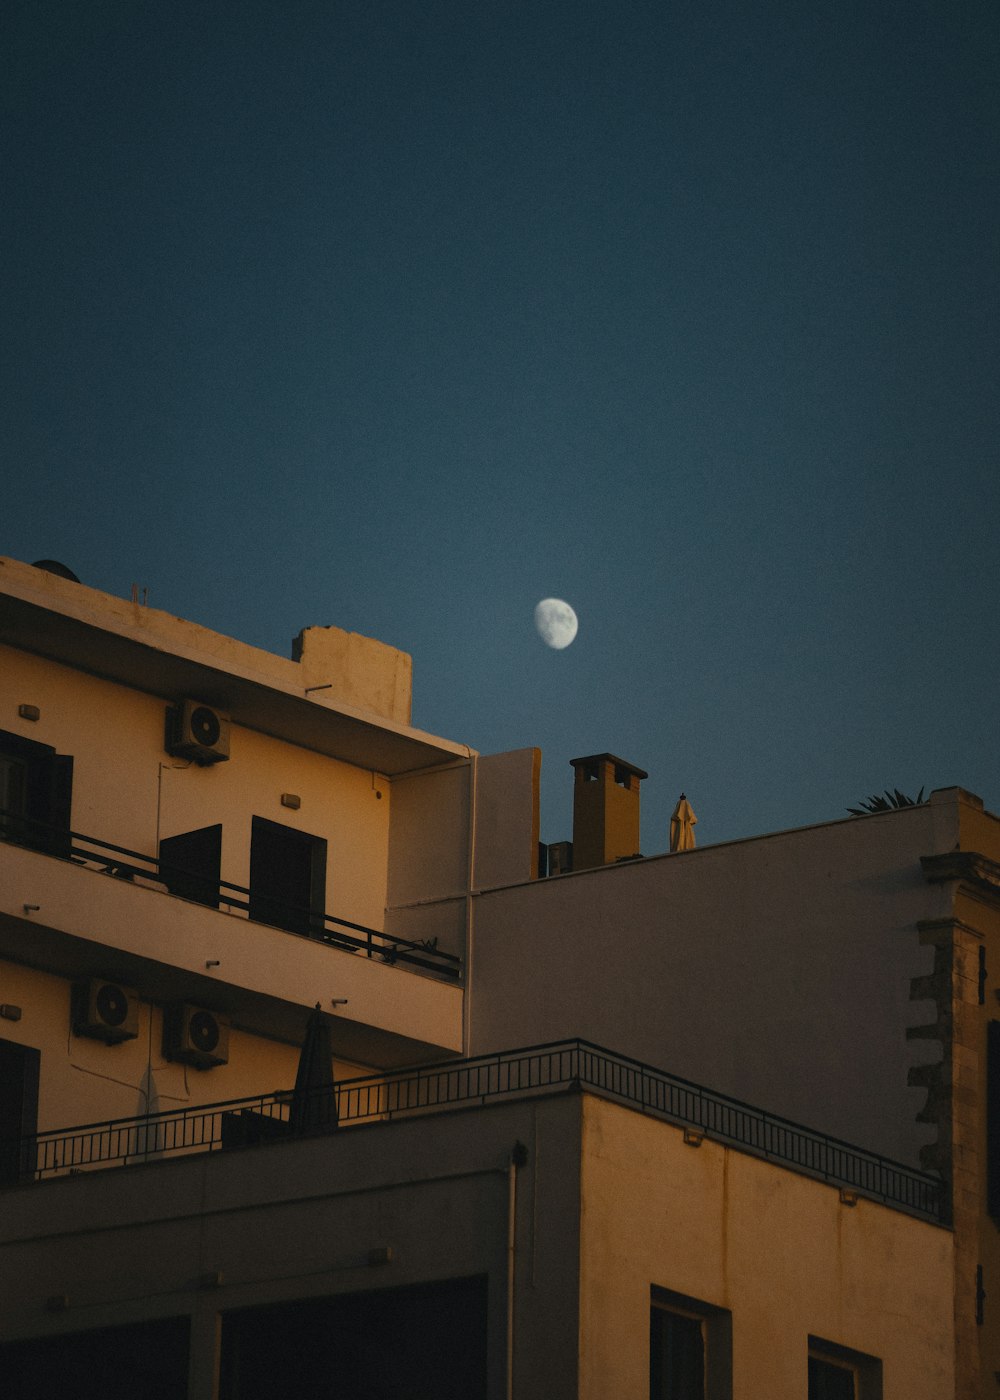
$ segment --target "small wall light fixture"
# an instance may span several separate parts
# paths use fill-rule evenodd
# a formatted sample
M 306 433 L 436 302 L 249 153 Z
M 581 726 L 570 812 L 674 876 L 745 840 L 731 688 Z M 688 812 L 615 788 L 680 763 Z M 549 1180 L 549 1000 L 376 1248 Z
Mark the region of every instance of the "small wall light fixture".
M 220 960 L 216 959 L 214 960 L 207 960 L 205 964 L 206 969 L 220 966 Z
M 27 704 L 20 704 L 18 707 L 18 713 L 21 718 L 31 721 L 36 722 L 40 719 L 40 710 L 38 706 Z
M 46 1300 L 45 1305 L 46 1310 L 50 1312 L 57 1312 L 66 1311 L 69 1307 L 69 1298 L 67 1294 L 63 1293 L 49 1296 Z
M 335 1008 L 339 1006 L 348 1004 L 348 998 L 336 998 L 331 1000 L 331 1006 Z
M 840 1202 L 845 1205 L 851 1207 L 856 1206 L 859 1198 L 857 1190 L 841 1187 L 839 1193 Z
M 12 1004 L 4 1003 L 0 1005 L 0 1017 L 7 1020 L 15 1022 L 20 1021 L 22 1014 L 22 1007 Z
M 301 797 L 297 794 L 285 792 L 281 794 L 281 805 L 292 810 L 298 810 L 301 806 Z
M 40 910 L 40 905 L 31 903 L 23 903 L 22 908 L 24 913 L 28 914 L 32 912 L 36 912 Z
M 702 1143 L 704 1139 L 704 1132 L 700 1129 L 692 1127 L 684 1127 L 683 1138 L 685 1144 L 694 1147 L 699 1147 Z
M 386 1265 L 392 1262 L 393 1253 L 391 1246 L 383 1245 L 369 1249 L 368 1256 L 368 1265 L 374 1267 Z

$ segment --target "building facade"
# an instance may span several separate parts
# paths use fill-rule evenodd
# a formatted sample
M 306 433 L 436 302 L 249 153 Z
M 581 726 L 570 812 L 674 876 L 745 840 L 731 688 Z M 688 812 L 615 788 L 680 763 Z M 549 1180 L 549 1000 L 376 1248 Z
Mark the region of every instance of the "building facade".
M 578 869 L 538 879 L 538 750 L 486 756 L 410 726 L 410 658 L 337 628 L 305 628 L 287 660 L 32 565 L 0 560 L 0 1356 L 11 1396 L 49 1395 L 58 1377 L 78 1392 L 250 1400 L 258 1395 L 633 1397 L 978 1397 L 995 1393 L 1000 1357 L 988 1295 L 1000 1296 L 996 1049 L 1000 825 L 971 794 L 951 788 L 919 808 L 672 855 L 638 857 L 640 769 L 606 754 L 577 761 Z M 311 1011 L 318 1003 L 333 1039 L 337 1130 L 304 1131 L 294 1086 Z

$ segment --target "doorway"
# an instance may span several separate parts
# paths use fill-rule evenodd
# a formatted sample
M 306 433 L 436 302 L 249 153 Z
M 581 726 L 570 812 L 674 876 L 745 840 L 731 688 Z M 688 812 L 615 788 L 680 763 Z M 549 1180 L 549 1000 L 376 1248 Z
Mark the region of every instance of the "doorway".
M 327 846 L 325 839 L 255 816 L 252 820 L 249 911 L 251 919 L 304 935 L 321 936 L 324 928 Z

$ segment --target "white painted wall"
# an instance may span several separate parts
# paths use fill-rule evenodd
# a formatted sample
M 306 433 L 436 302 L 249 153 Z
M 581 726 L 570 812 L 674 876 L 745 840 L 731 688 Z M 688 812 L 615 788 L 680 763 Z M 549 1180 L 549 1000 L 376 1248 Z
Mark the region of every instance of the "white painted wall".
M 930 1004 L 910 1001 L 911 978 L 932 970 L 932 951 L 920 945 L 917 922 L 950 913 L 950 892 L 924 881 L 918 858 L 955 847 L 958 830 L 957 803 L 946 796 L 926 806 L 488 891 L 475 900 L 475 953 L 472 1049 L 474 1053 L 579 1036 L 894 1158 L 912 1162 L 934 1130 L 915 1122 L 925 1091 L 906 1086 L 909 1066 L 941 1058 L 937 1042 L 905 1040 L 906 1027 L 934 1020 Z

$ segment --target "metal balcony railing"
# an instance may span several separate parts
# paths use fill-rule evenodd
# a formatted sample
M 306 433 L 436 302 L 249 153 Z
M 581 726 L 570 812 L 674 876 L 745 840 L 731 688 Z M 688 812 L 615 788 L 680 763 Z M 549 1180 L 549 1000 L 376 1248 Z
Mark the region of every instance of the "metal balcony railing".
M 206 892 L 194 902 L 251 913 L 251 889 L 223 880 L 218 880 L 101 839 L 56 826 L 0 808 L 0 841 L 25 847 L 138 884 L 145 884 L 172 894 L 171 885 Z M 258 922 L 344 950 L 410 968 L 417 968 L 446 979 L 459 979 L 462 959 L 437 947 L 437 940 L 413 941 L 322 912 L 271 898 L 257 900 L 252 918 Z M 272 915 L 268 919 L 260 917 L 262 907 Z
M 133 1164 L 165 1157 L 297 1139 L 305 1132 L 345 1130 L 352 1125 L 388 1121 L 570 1089 L 582 1089 L 745 1152 L 938 1224 L 946 1218 L 946 1193 L 941 1180 L 584 1041 L 566 1041 L 344 1081 L 324 1100 L 306 1105 L 290 1091 L 52 1131 L 0 1146 L 1 1179 L 11 1183 L 107 1166 Z

